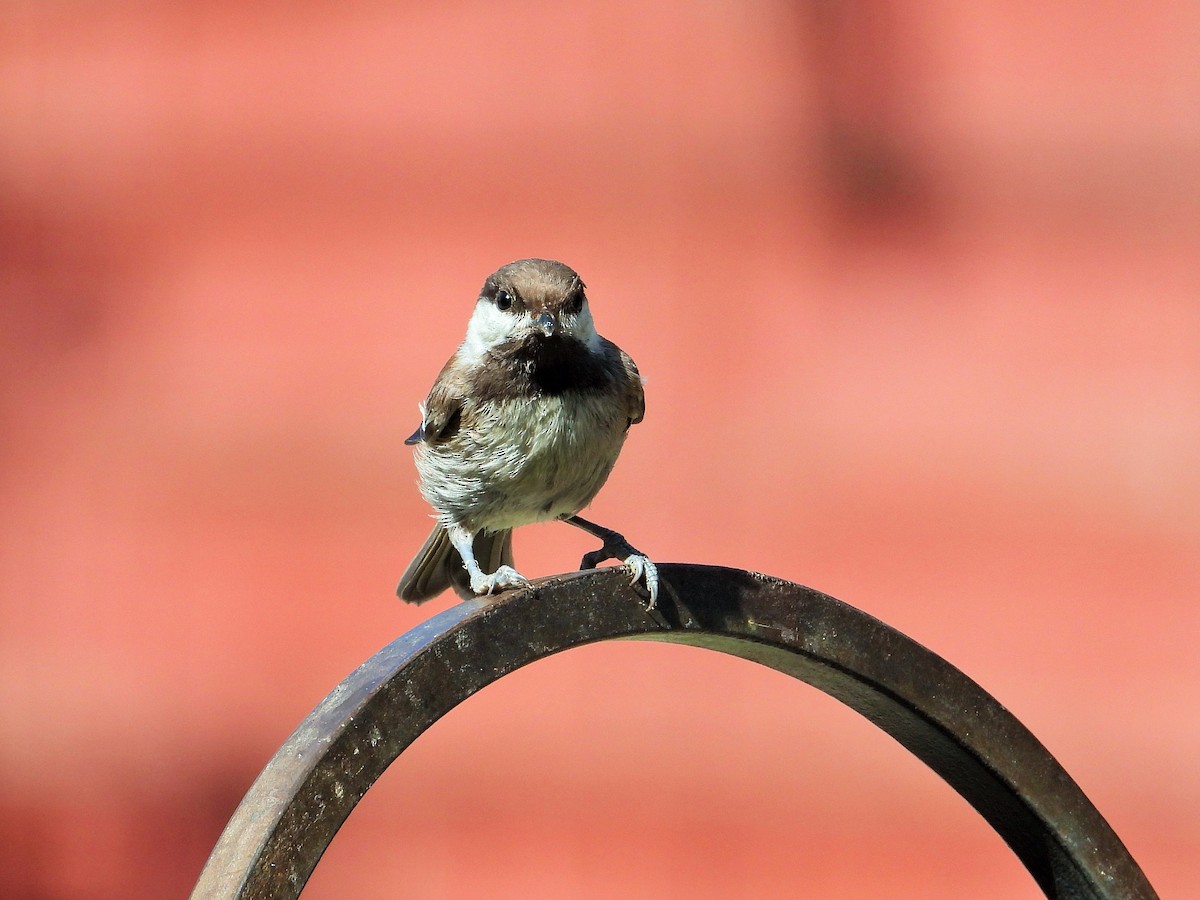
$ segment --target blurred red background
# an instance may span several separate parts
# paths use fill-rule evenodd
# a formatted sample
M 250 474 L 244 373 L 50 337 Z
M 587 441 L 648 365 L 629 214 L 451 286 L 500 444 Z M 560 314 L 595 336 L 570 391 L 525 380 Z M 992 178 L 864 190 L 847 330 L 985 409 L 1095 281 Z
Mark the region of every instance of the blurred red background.
M 397 602 L 392 587 L 430 527 L 407 447 L 419 401 L 461 336 L 480 283 L 498 265 L 522 256 L 560 257 L 584 276 L 601 331 L 632 353 L 647 377 L 648 411 L 592 512 L 658 559 L 747 567 L 815 586 L 884 619 L 956 664 L 1008 706 L 1056 755 L 1113 825 L 1163 896 L 1189 896 L 1200 877 L 1200 653 L 1200 263 L 1200 8 L 1191 3 L 665 3 L 37 3 L 13 0 L 0 11 L 0 895 L 10 899 L 185 896 L 243 791 L 300 719 L 361 660 L 453 599 L 416 609 Z M 815 690 L 749 663 L 684 648 L 625 644 L 588 647 L 517 672 L 456 710 L 406 753 L 356 811 L 317 870 L 305 897 L 763 897 L 1038 897 L 1033 881 L 967 803 L 879 731 Z M 531 577 L 572 568 L 589 541 L 562 525 L 520 531 L 517 563 Z

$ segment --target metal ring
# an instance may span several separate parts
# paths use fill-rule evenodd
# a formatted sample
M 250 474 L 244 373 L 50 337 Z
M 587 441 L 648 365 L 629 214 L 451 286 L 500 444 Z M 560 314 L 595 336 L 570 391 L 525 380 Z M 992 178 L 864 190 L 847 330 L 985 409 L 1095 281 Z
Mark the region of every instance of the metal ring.
M 305 719 L 262 772 L 237 809 L 201 873 L 192 898 L 296 898 L 346 817 L 387 766 L 435 721 L 487 684 L 530 662 L 579 645 L 617 638 L 665 641 L 712 649 L 761 663 L 817 687 L 864 715 L 925 762 L 976 808 L 1016 853 L 1047 897 L 1139 900 L 1157 895 L 1116 834 L 1063 768 L 1021 723 L 972 680 L 932 652 L 867 614 L 812 589 L 744 571 L 692 565 L 663 564 L 658 608 L 650 613 L 625 573 L 612 568 L 542 580 L 496 597 L 464 601 L 398 638 L 358 668 Z

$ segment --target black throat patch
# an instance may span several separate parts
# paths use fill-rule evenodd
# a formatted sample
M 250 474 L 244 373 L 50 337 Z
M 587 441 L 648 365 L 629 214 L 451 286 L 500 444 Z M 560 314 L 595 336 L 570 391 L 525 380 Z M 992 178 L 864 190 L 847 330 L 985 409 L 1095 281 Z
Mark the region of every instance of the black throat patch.
M 485 362 L 475 373 L 472 394 L 482 400 L 489 400 L 539 396 L 556 396 L 570 391 L 597 392 L 613 386 L 612 363 L 603 355 L 593 353 L 574 337 L 531 335 L 521 341 L 503 344 L 489 352 Z

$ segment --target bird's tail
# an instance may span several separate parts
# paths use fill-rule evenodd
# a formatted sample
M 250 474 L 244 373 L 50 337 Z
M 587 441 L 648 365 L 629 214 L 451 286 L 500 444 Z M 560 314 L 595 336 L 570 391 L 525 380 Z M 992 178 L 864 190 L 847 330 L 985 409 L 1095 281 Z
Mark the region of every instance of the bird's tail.
M 445 528 L 438 523 L 401 578 L 397 590 L 397 595 L 405 601 L 418 604 L 431 599 L 451 587 L 465 600 L 473 597 L 468 576 L 460 555 L 452 546 Z M 474 537 L 473 549 L 476 560 L 485 573 L 493 572 L 502 565 L 513 566 L 512 537 L 511 529 L 495 532 L 481 532 Z

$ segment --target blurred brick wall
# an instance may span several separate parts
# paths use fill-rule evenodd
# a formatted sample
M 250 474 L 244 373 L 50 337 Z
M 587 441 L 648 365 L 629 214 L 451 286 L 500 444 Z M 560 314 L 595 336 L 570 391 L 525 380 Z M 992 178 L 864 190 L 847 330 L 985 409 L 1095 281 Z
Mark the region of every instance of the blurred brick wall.
M 301 717 L 364 657 L 430 614 L 395 602 L 390 590 L 429 526 L 406 448 L 419 400 L 460 337 L 479 283 L 498 264 L 527 255 L 562 257 L 587 279 L 600 329 L 630 351 L 648 377 L 648 412 L 593 511 L 658 558 L 750 567 L 825 589 L 902 629 L 968 672 L 1028 724 L 1095 800 L 1164 896 L 1181 896 L 1197 882 L 1200 635 L 1200 264 L 1200 12 L 1190 3 L 922 4 L 864 0 L 813 4 L 317 4 L 8 2 L 0 12 L 0 650 L 0 897 L 142 898 L 185 895 L 241 793 Z M 886 737 L 815 691 L 747 664 L 677 647 L 593 646 L 514 674 L 455 712 L 415 745 L 361 805 L 319 868 L 306 896 L 772 896 L 802 888 L 816 897 L 1036 897 L 1033 883 L 973 810 Z M 531 576 L 570 568 L 587 543 L 547 525 L 518 534 L 519 565 Z

